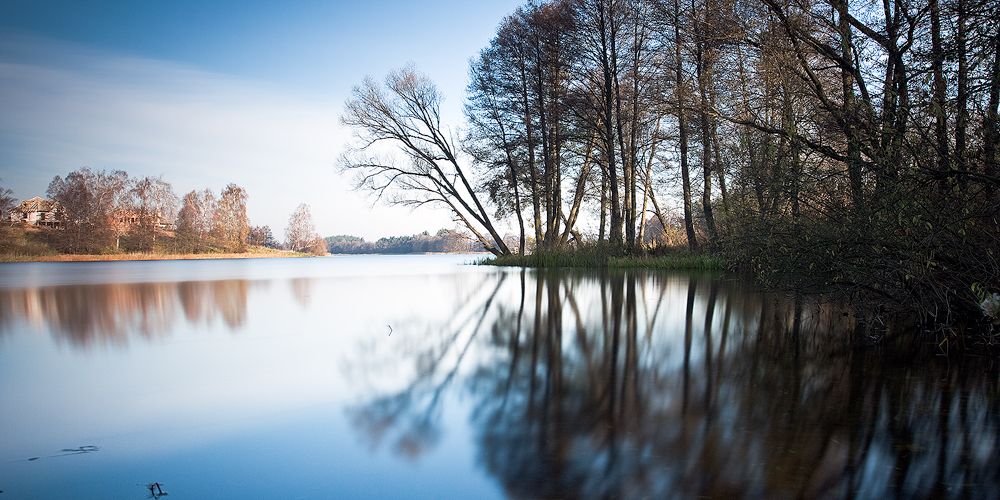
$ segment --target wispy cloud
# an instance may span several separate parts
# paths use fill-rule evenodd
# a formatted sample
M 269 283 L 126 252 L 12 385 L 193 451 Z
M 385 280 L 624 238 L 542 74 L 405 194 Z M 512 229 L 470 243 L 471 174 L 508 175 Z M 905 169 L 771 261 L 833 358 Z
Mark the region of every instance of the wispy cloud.
M 19 36 L 0 39 L 0 177 L 20 198 L 43 194 L 51 178 L 85 166 L 97 169 L 124 169 L 132 175 L 160 175 L 173 184 L 178 194 L 207 187 L 217 191 L 231 181 L 249 190 L 251 222 L 270 225 L 279 237 L 290 213 L 301 202 L 310 203 L 319 230 L 325 234 L 344 232 L 369 237 L 439 228 L 450 223 L 442 214 L 422 213 L 417 218 L 404 211 L 382 209 L 372 210 L 336 171 L 335 162 L 349 134 L 337 124 L 344 95 L 311 95 L 173 63 L 108 53 L 45 39 Z

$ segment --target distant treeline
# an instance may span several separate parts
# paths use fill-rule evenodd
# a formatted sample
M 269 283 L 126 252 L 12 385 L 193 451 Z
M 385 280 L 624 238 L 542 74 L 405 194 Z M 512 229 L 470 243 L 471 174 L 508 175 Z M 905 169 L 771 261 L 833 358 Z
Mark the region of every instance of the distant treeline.
M 484 251 L 483 246 L 462 233 L 452 230 L 442 229 L 432 236 L 427 231 L 411 236 L 396 236 L 380 239 L 374 242 L 368 242 L 359 237 L 347 235 L 338 235 L 325 238 L 328 252 L 335 254 L 398 254 L 421 253 L 459 253 Z

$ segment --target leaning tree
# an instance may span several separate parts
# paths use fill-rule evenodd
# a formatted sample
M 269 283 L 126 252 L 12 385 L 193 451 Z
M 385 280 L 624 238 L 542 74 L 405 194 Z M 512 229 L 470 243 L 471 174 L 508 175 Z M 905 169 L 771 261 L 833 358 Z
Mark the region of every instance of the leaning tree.
M 352 96 L 346 103 L 342 123 L 354 129 L 358 143 L 344 154 L 341 160 L 342 170 L 356 173 L 356 184 L 359 189 L 371 192 L 376 198 L 392 204 L 414 207 L 426 205 L 447 206 L 456 220 L 465 225 L 490 252 L 498 256 L 512 253 L 495 227 L 493 219 L 474 188 L 468 172 L 459 156 L 456 140 L 445 131 L 441 123 L 440 108 L 442 97 L 431 80 L 409 66 L 392 72 L 386 77 L 384 87 L 371 78 L 366 78 L 362 84 L 353 89 Z M 383 146 L 395 147 L 401 155 L 389 153 Z

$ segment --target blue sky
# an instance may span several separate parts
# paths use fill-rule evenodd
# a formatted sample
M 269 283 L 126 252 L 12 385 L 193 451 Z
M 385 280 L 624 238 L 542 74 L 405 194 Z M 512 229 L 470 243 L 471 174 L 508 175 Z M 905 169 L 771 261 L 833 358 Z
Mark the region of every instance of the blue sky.
M 134 176 L 163 175 L 180 196 L 193 189 L 210 188 L 217 193 L 231 181 L 249 191 L 251 223 L 270 225 L 279 239 L 291 213 L 300 202 L 309 204 L 321 235 L 350 234 L 372 239 L 455 226 L 446 212 L 374 207 L 337 172 L 336 160 L 351 135 L 338 124 L 342 106 L 351 89 L 368 74 L 380 79 L 389 71 L 411 62 L 433 79 L 445 95 L 444 118 L 455 127 L 461 126 L 468 62 L 490 41 L 503 17 L 521 5 L 521 1 L 466 2 L 457 0 L 340 2 L 334 1 L 97 1 L 3 0 L 0 4 L 0 183 L 22 199 L 43 194 L 52 178 L 86 166 L 98 170 L 124 169 Z

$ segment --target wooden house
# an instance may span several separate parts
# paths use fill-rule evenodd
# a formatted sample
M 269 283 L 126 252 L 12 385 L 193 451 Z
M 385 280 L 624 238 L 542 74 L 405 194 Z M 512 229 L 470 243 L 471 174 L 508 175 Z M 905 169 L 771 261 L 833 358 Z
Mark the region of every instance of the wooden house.
M 61 207 L 59 203 L 53 200 L 46 200 L 36 196 L 33 198 L 22 202 L 10 211 L 10 222 L 13 224 L 21 224 L 31 226 L 37 226 L 58 228 L 61 225 L 58 217 Z

